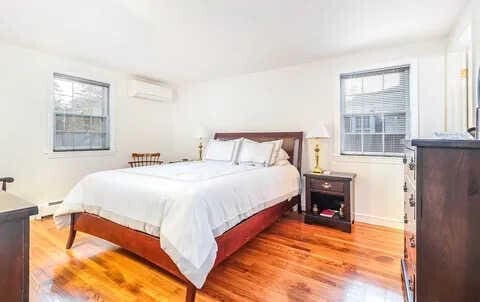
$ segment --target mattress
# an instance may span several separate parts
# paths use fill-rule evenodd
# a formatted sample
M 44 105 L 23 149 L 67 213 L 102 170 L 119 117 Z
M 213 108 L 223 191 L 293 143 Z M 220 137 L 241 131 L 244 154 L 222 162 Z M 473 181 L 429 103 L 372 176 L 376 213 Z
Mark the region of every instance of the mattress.
M 260 211 L 299 194 L 300 175 L 297 169 L 291 165 L 259 167 L 211 161 L 196 161 L 98 172 L 86 176 L 70 191 L 54 215 L 55 224 L 59 227 L 66 227 L 70 225 L 70 214 L 81 212 L 91 213 L 127 227 L 159 237 L 161 247 L 170 257 L 182 273 L 186 277 L 198 288 L 202 287 L 215 261 L 217 250 L 215 238 L 245 219 Z

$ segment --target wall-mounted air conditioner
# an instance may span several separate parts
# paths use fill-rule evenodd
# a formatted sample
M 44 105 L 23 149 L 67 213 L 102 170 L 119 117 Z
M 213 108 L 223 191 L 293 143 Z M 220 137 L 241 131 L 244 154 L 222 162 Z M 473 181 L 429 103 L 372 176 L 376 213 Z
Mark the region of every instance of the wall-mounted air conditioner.
M 171 102 L 173 99 L 173 89 L 164 85 L 146 81 L 137 79 L 132 79 L 129 83 L 129 96 L 132 97 L 150 100 L 154 101 Z

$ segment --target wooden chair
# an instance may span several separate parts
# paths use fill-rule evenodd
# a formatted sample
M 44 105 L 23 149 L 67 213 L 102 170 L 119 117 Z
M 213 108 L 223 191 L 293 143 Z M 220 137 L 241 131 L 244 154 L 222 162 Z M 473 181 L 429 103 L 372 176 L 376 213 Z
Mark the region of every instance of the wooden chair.
M 133 160 L 129 162 L 129 163 L 132 168 L 136 167 L 147 166 L 155 165 L 159 165 L 163 163 L 164 162 L 160 160 L 160 153 L 132 153 L 132 158 Z

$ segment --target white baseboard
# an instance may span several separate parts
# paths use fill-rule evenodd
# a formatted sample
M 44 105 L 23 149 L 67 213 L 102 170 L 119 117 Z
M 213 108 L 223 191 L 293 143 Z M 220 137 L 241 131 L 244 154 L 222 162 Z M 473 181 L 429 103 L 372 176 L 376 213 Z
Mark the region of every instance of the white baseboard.
M 370 224 L 383 226 L 403 230 L 404 228 L 404 223 L 402 220 L 398 219 L 389 218 L 370 215 L 359 213 L 355 213 L 355 221 L 366 223 Z

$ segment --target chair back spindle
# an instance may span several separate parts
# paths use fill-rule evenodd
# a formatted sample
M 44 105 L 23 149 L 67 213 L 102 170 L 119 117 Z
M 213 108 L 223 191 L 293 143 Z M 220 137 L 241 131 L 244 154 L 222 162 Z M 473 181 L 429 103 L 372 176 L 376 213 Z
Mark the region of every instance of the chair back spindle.
M 156 152 L 158 153 L 132 153 L 132 159 L 129 163 L 132 168 L 136 167 L 147 166 L 155 165 L 159 165 L 163 163 L 164 162 L 160 160 L 160 153 Z

